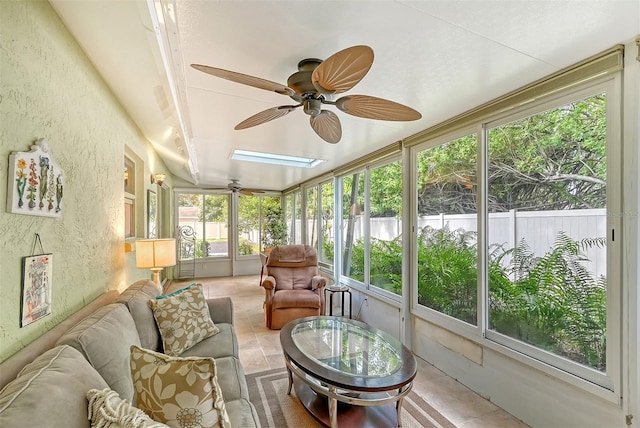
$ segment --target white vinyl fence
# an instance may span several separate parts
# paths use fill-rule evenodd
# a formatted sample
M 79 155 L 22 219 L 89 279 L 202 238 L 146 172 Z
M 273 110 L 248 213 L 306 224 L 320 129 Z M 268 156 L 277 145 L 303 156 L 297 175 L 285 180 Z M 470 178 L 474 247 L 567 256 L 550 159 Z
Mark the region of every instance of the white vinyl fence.
M 606 238 L 606 209 L 590 209 L 586 210 L 538 211 L 513 211 L 489 214 L 488 223 L 488 241 L 490 245 L 496 244 L 501 245 L 506 249 L 514 248 L 523 238 L 535 256 L 542 256 L 550 249 L 561 231 L 571 238 L 577 241 L 587 238 Z M 418 231 L 427 226 L 440 229 L 446 226 L 452 231 L 459 229 L 477 232 L 476 214 L 439 214 L 441 215 L 418 217 Z M 402 230 L 402 220 L 397 218 L 370 218 L 370 233 L 373 238 L 389 241 L 400 235 Z M 595 275 L 606 275 L 606 247 L 593 247 L 584 252 L 591 263 L 586 265 Z M 364 228 L 362 217 L 358 217 L 354 225 L 354 240 L 364 237 Z M 346 235 L 346 219 L 342 230 Z
M 574 240 L 579 241 L 585 238 L 606 238 L 606 209 L 535 211 L 513 211 L 489 214 L 488 225 L 488 243 L 502 245 L 506 248 L 512 248 L 524 239 L 531 250 L 537 256 L 542 256 L 548 251 L 561 231 Z M 476 214 L 442 214 L 417 218 L 419 231 L 427 225 L 437 229 L 447 226 L 451 230 L 477 231 Z M 370 233 L 373 238 L 389 241 L 401 235 L 402 229 L 402 220 L 397 218 L 370 218 Z M 587 267 L 597 275 L 606 275 L 606 248 L 590 248 L 585 253 L 591 264 Z M 225 223 L 206 222 L 205 226 L 207 238 L 226 238 L 228 231 Z M 354 225 L 354 240 L 361 239 L 364 235 L 363 216 L 357 216 Z M 191 225 L 197 232 L 202 230 L 202 222 L 186 221 L 180 220 L 179 225 Z M 252 231 L 241 236 L 254 242 L 259 242 L 258 231 Z M 346 219 L 343 225 L 343 234 L 346 234 Z M 296 228 L 300 231 L 300 222 L 296 221 Z M 313 221 L 309 221 L 309 228 L 314 227 Z

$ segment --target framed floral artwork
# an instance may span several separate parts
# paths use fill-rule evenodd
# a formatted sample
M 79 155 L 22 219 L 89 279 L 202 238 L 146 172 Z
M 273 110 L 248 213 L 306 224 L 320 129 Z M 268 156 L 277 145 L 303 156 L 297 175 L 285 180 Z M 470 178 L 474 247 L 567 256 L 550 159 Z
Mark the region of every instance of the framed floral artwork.
M 46 316 L 51 314 L 51 289 L 53 254 L 42 254 L 40 255 L 24 257 L 23 264 L 22 312 L 21 328 Z
M 9 173 L 7 199 L 7 212 L 17 214 L 32 215 L 61 218 L 64 208 L 64 172 L 52 158 L 47 141 L 41 139 L 36 141 L 29 152 L 14 152 L 10 155 L 9 164 Z
M 157 200 L 157 196 L 155 192 L 151 190 L 147 190 L 147 238 L 153 239 L 158 237 L 157 230 L 158 219 Z

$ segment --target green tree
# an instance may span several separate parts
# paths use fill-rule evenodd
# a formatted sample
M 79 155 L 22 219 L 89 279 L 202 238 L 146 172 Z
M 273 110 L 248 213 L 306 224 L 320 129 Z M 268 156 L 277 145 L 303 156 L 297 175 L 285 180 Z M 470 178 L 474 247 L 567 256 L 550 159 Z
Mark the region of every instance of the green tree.
M 370 174 L 370 217 L 401 217 L 402 213 L 402 198 L 403 194 L 402 179 L 402 162 L 399 160 L 378 168 L 371 169 Z
M 180 194 L 178 197 L 178 203 L 180 207 L 198 207 L 199 209 L 197 221 L 201 222 L 203 221 L 210 222 L 228 222 L 228 203 L 229 197 L 226 195 Z
M 274 247 L 280 245 L 284 245 L 288 243 L 287 228 L 283 209 L 281 205 L 266 207 L 265 213 L 265 217 L 262 240 L 263 247 Z
M 513 209 L 530 210 L 601 208 L 606 207 L 606 99 L 604 95 L 598 95 L 534 115 L 490 130 L 489 135 L 489 211 L 501 212 Z M 423 151 L 418 156 L 418 213 L 425 215 L 444 213 L 464 213 L 477 212 L 476 192 L 477 188 L 477 138 L 474 134 L 434 148 Z

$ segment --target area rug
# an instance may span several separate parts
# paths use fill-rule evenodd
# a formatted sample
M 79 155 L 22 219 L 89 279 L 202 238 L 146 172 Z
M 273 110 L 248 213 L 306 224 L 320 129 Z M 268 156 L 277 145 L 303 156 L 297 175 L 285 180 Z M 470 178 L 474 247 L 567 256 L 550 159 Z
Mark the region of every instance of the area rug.
M 285 367 L 271 370 L 254 373 L 246 376 L 249 389 L 250 400 L 255 405 L 262 426 L 270 428 L 295 428 L 319 427 L 323 426 L 309 414 L 298 400 L 293 389 L 291 395 L 287 395 L 288 380 Z M 415 393 L 411 391 L 404 399 L 402 416 L 403 428 L 457 428 L 450 421 Z

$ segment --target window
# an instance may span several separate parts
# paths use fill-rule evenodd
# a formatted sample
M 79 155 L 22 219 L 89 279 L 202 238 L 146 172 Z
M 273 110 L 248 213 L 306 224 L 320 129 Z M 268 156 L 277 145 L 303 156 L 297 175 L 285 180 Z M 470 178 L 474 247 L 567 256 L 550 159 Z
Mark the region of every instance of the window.
M 608 339 L 607 328 L 607 207 L 607 93 L 599 93 L 502 124 L 491 125 L 488 130 L 488 225 L 489 253 L 494 261 L 489 278 L 489 329 L 509 338 L 543 351 L 537 357 L 550 360 L 545 354 L 549 353 L 601 372 L 606 372 Z
M 314 186 L 306 189 L 306 244 L 318 249 L 318 242 L 317 238 L 318 230 L 318 186 Z
M 193 256 L 197 258 L 218 257 L 229 257 L 228 249 L 229 235 L 228 229 L 229 213 L 229 195 L 178 193 L 178 226 L 190 226 L 194 231 L 196 241 Z
M 322 218 L 321 231 L 321 241 L 319 245 L 319 261 L 322 263 L 333 267 L 334 255 L 334 238 L 333 233 L 334 211 L 334 182 L 331 180 L 320 185 L 320 209 Z
M 260 212 L 260 198 L 256 196 L 244 195 L 238 195 L 238 224 L 237 228 L 238 232 L 238 253 L 240 256 L 258 254 L 260 250 L 260 238 L 261 232 L 260 225 L 261 221 Z
M 291 241 L 295 244 L 303 244 L 302 227 L 302 195 L 300 191 L 298 191 L 293 194 L 294 198 L 293 204 L 294 214 L 292 218 L 293 224 L 293 235 L 289 234 Z
M 342 247 L 343 251 L 342 258 L 342 275 L 361 282 L 365 281 L 365 274 L 364 267 L 365 261 L 363 224 L 364 204 L 364 170 L 345 177 L 340 180 L 342 188 Z
M 476 176 L 477 138 L 475 134 L 467 136 L 418 152 L 416 157 L 417 175 L 416 187 L 417 191 L 417 222 L 418 230 L 415 249 L 418 263 L 418 304 L 471 324 L 475 326 L 477 322 L 477 209 L 476 202 L 477 180 Z
M 290 242 L 293 243 L 295 234 L 295 212 L 294 208 L 295 198 L 295 194 L 291 193 L 284 196 L 285 221 L 287 225 L 287 232 Z
M 402 161 L 398 160 L 380 165 L 368 165 L 362 170 L 343 177 L 338 180 L 341 187 L 342 215 L 341 221 L 342 247 L 341 267 L 343 276 L 361 283 L 366 287 L 382 293 L 402 294 L 402 197 Z
M 265 247 L 288 243 L 286 223 L 284 219 L 284 213 L 279 196 L 258 196 L 238 195 L 238 251 L 239 255 L 252 255 L 264 251 Z
M 402 295 L 402 162 L 400 160 L 379 167 L 371 168 L 369 172 L 369 256 L 370 284 L 398 295 Z

